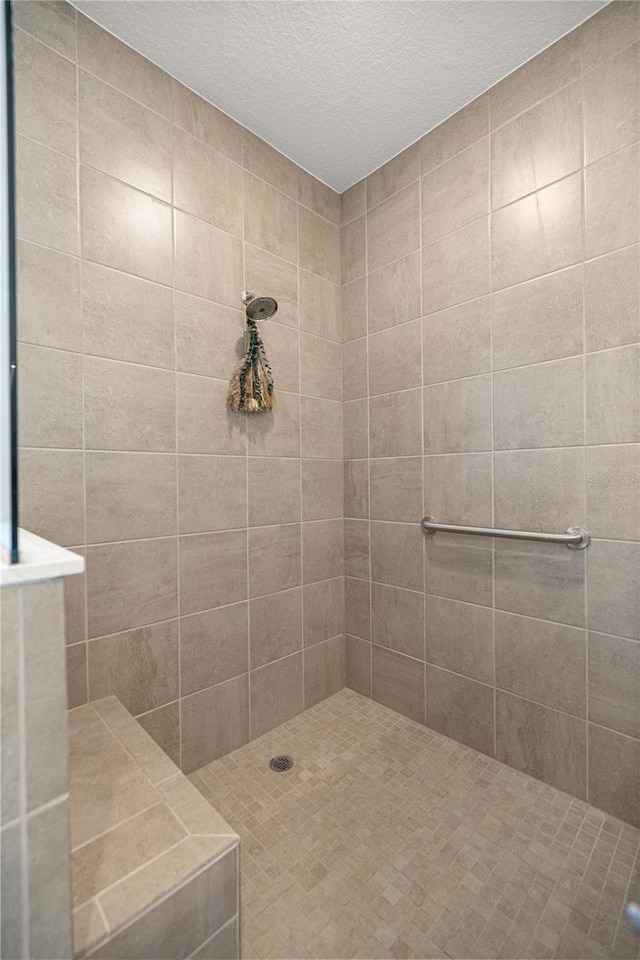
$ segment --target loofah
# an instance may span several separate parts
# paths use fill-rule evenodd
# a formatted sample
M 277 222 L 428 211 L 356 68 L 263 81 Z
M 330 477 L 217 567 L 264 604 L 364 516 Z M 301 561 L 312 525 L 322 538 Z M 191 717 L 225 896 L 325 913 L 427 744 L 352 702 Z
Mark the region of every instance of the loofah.
M 235 411 L 253 413 L 269 411 L 275 407 L 276 401 L 272 372 L 265 351 L 263 342 L 258 332 L 255 322 L 247 319 L 248 339 L 246 355 L 239 364 L 230 384 L 228 395 L 228 405 Z

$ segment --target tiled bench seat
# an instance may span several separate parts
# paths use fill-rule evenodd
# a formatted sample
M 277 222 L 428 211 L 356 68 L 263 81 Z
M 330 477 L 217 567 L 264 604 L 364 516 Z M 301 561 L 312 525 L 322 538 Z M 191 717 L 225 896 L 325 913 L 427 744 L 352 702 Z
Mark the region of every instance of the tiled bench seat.
M 120 960 L 195 958 L 238 958 L 239 838 L 114 696 L 73 709 L 69 714 L 71 839 L 73 892 L 74 956 Z

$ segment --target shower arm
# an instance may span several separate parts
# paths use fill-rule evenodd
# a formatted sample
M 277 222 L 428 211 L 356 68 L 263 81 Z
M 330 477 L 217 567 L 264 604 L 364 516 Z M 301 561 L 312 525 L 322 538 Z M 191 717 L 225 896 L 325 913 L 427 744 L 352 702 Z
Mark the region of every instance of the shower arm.
M 430 535 L 440 532 L 458 534 L 537 542 L 554 543 L 564 545 L 570 549 L 579 550 L 588 547 L 590 540 L 590 534 L 581 527 L 571 526 L 562 534 L 552 534 L 548 533 L 468 526 L 439 523 L 432 516 L 425 516 L 421 522 L 421 527 L 424 532 Z

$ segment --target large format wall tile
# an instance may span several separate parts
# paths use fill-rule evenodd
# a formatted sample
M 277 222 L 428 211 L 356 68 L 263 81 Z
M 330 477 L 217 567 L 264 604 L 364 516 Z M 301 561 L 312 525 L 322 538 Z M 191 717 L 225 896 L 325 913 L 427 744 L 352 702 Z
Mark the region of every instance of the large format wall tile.
M 425 665 L 423 661 L 414 659 L 385 648 L 373 645 L 372 650 L 372 695 L 373 699 L 420 723 L 425 723 Z
M 498 690 L 496 702 L 496 758 L 575 796 L 585 799 L 587 790 L 586 777 L 586 725 L 584 721 Z
M 302 520 L 314 520 L 335 518 L 343 515 L 343 464 L 341 460 L 301 460 L 301 496 Z
M 582 353 L 583 301 L 583 267 L 577 266 L 497 292 L 492 299 L 492 340 L 494 368 L 498 369 L 536 363 Z
M 640 479 L 640 443 L 587 447 L 587 484 L 586 488 L 587 506 L 587 526 L 593 537 L 627 540 L 640 540 Z
M 640 639 L 640 592 L 638 588 L 638 571 L 640 567 L 640 543 L 595 540 L 589 550 L 587 560 L 588 582 L 588 622 L 591 629 L 601 632 Z
M 592 444 L 609 444 L 635 442 L 640 441 L 640 405 L 638 401 L 638 383 L 640 379 L 640 344 L 587 355 L 586 360 L 585 374 L 588 385 L 586 404 L 586 442 Z
M 263 181 L 245 173 L 244 182 L 245 197 L 244 210 L 244 225 L 245 237 L 248 242 L 271 253 L 291 262 L 297 262 L 296 228 L 295 230 L 296 203 Z
M 422 266 L 423 314 L 429 314 L 460 303 L 479 298 L 489 293 L 490 285 L 489 219 L 485 217 L 423 247 Z
M 421 311 L 421 300 L 420 251 L 416 251 L 369 273 L 367 277 L 367 303 L 369 332 L 373 333 L 394 325 L 419 316 Z M 364 302 L 363 294 L 358 290 L 357 295 Z M 364 326 L 359 335 L 364 335 Z
M 85 71 L 80 69 L 78 82 L 79 96 L 80 161 L 165 201 L 171 201 L 171 130 L 169 122 Z
M 422 241 L 424 245 L 487 215 L 489 211 L 489 141 L 487 137 L 425 175 L 422 179 Z
M 640 148 L 637 143 L 586 167 L 585 173 L 585 240 L 587 257 L 594 257 L 640 241 Z
M 634 641 L 592 632 L 588 633 L 588 671 L 589 721 L 599 724 L 640 739 L 640 698 L 638 694 L 640 687 L 640 644 Z
M 82 335 L 80 297 L 80 264 L 77 258 L 27 241 L 19 241 L 17 247 L 17 270 L 21 280 L 18 286 L 18 314 L 20 318 L 20 339 L 25 342 L 79 352 L 82 346 Z
M 108 83 L 164 116 L 169 116 L 171 108 L 170 104 L 171 78 L 159 68 L 90 20 L 84 17 L 78 17 L 78 64 Z
M 636 826 L 640 826 L 640 740 L 633 738 L 590 724 L 589 729 L 589 798 L 592 803 L 616 817 L 627 821 Z
M 242 162 L 242 148 L 243 128 L 228 116 L 176 80 L 171 80 L 171 113 L 174 124 L 236 162 Z
M 216 685 L 181 699 L 182 767 L 185 773 L 189 773 L 219 757 L 238 748 L 249 740 L 249 701 L 248 678 L 246 674 Z
M 178 521 L 181 534 L 199 533 L 245 527 L 247 523 L 247 486 L 245 457 L 179 456 L 178 461 Z
M 17 30 L 13 34 L 15 71 L 15 107 L 19 132 L 30 138 L 71 157 L 76 157 L 77 123 L 76 69 L 74 64 L 39 42 L 27 33 Z
M 86 354 L 172 369 L 175 363 L 173 297 L 170 287 L 152 283 L 93 263 L 84 263 L 82 275 L 82 297 L 83 349 Z
M 87 519 L 87 543 L 98 543 L 174 535 L 177 531 L 176 506 L 176 455 L 162 454 L 106 452 L 93 451 L 85 454 L 85 479 Z
M 424 454 L 464 453 L 489 450 L 491 446 L 491 378 L 486 375 L 425 386 L 424 392 Z
M 467 524 L 491 527 L 493 517 L 492 500 L 492 458 L 490 453 L 465 453 L 453 455 L 433 455 L 424 458 L 424 512 L 442 523 Z M 415 521 L 419 518 L 417 512 L 410 519 Z
M 418 457 L 399 457 L 374 459 L 370 461 L 370 490 L 371 504 L 370 511 L 371 519 L 415 522 L 420 518 L 422 511 L 422 459 Z
M 375 643 L 419 659 L 424 659 L 424 640 L 425 632 L 424 597 L 422 592 L 416 592 L 373 582 L 371 597 L 372 631 L 371 639 Z
M 249 530 L 248 544 L 249 554 L 249 596 L 255 597 L 277 592 L 299 585 L 301 581 L 301 537 L 300 524 L 294 523 L 268 527 L 256 527 Z
M 422 534 L 419 524 L 372 522 L 371 527 L 371 576 L 372 580 L 413 590 L 423 590 Z
M 304 651 L 304 705 L 306 709 L 325 699 L 343 688 L 346 682 L 346 659 L 345 640 L 343 636 L 339 636 L 319 643 Z
M 580 174 L 573 175 L 495 212 L 492 218 L 492 276 L 494 289 L 499 289 L 570 265 L 580 260 L 583 254 L 582 227 L 582 179 Z
M 426 538 L 424 553 L 425 561 L 425 593 L 457 600 L 484 605 L 491 605 L 493 592 L 493 552 L 490 540 L 473 537 L 458 537 L 454 535 L 438 534 Z
M 477 300 L 430 315 L 423 320 L 423 363 L 425 384 L 462 378 L 489 372 L 491 368 L 491 308 L 489 297 Z
M 176 416 L 177 448 L 180 453 L 197 454 L 244 455 L 246 447 L 246 433 L 245 422 L 232 413 L 226 406 L 226 398 L 229 385 L 225 381 L 197 376 L 178 374 L 176 378 Z
M 495 523 L 497 527 L 532 530 L 544 528 L 550 532 L 564 532 L 568 526 L 585 525 L 584 478 L 584 451 L 578 447 L 538 450 L 499 451 L 494 454 L 494 485 Z
M 302 618 L 302 589 L 298 587 L 289 590 L 251 600 L 249 604 L 250 643 L 251 670 L 263 666 L 274 660 L 280 659 L 301 649 L 303 633 Z
M 586 74 L 584 80 L 586 162 L 590 163 L 630 145 L 640 139 L 640 44 L 636 43 Z
M 169 371 L 114 361 L 84 357 L 84 394 L 85 444 L 88 449 L 168 452 L 175 449 L 175 422 L 174 377 Z
M 248 603 L 238 603 L 181 618 L 180 667 L 181 690 L 184 696 L 248 672 Z
M 114 693 L 127 709 L 134 715 L 148 711 L 178 698 L 178 660 L 179 652 L 177 619 L 164 622 L 90 641 L 88 645 L 88 675 L 90 699 L 100 699 Z
M 19 397 L 19 436 L 22 445 L 35 447 L 80 448 L 82 444 L 82 360 L 81 355 L 26 344 L 19 344 L 19 360 L 21 376 L 21 387 Z
M 344 572 L 347 577 L 370 577 L 370 527 L 366 521 L 355 519 L 346 519 L 344 523 L 343 545 L 344 555 Z
M 428 664 L 426 668 L 426 721 L 428 726 L 439 732 L 486 754 L 493 755 L 494 749 L 494 691 L 491 687 Z
M 303 589 L 304 614 L 303 619 L 303 635 L 305 648 L 322 641 L 336 637 L 344 634 L 345 625 L 344 608 L 344 578 L 337 577 L 333 579 L 306 584 Z
M 184 615 L 243 600 L 247 598 L 247 538 L 245 530 L 237 530 L 179 537 L 180 612 Z
M 420 349 L 421 323 L 417 320 L 392 327 L 368 338 L 369 357 L 368 361 L 369 371 L 369 392 L 371 396 L 390 393 L 421 385 L 422 376 Z
M 537 617 L 577 626 L 585 626 L 585 559 L 583 551 L 573 551 L 542 543 L 510 542 L 506 540 L 495 540 L 495 608 L 530 616 Z
M 580 38 L 578 30 L 569 34 L 533 58 L 490 89 L 491 124 L 494 129 L 541 100 L 578 78 L 580 74 Z
M 496 209 L 527 195 L 579 169 L 582 165 L 582 125 L 580 83 L 574 83 L 538 104 L 492 134 L 491 147 L 492 207 Z
M 421 452 L 421 413 L 420 409 L 421 397 L 421 389 L 411 389 L 372 398 L 369 403 L 371 457 L 388 457 L 415 456 Z M 348 452 L 348 457 L 366 456 L 366 450 L 360 453 L 360 447 L 352 447 Z M 345 434 L 345 455 L 347 455 L 346 438 Z
M 17 174 L 17 235 L 20 239 L 33 241 L 66 253 L 78 254 L 78 208 L 76 163 L 73 159 L 62 155 L 34 141 L 18 135 L 16 148 Z
M 172 277 L 172 221 L 171 208 L 166 204 L 89 167 L 80 166 L 80 208 L 82 227 L 82 254 L 84 258 L 146 279 L 168 284 Z
M 88 547 L 86 557 L 89 637 L 98 637 L 146 624 L 172 618 L 177 615 L 177 555 L 175 538 L 141 540 Z
M 372 208 L 395 193 L 417 180 L 420 172 L 420 152 L 418 144 L 413 144 L 367 177 L 366 182 L 366 196 L 368 208 Z
M 84 542 L 84 504 L 83 459 L 80 450 L 23 449 L 19 457 L 20 479 L 20 523 L 27 530 L 38 530 L 40 535 L 62 545 L 71 546 Z
M 420 246 L 420 189 L 417 183 L 402 190 L 369 211 L 367 215 L 367 243 L 368 269 L 373 270 L 406 255 Z
M 335 225 L 302 206 L 298 207 L 298 229 L 299 263 L 300 267 L 336 283 L 340 281 L 339 231 Z
M 242 245 L 239 239 L 208 223 L 180 211 L 175 211 L 175 284 L 177 289 L 210 300 L 237 307 L 242 284 Z
M 228 232 L 240 236 L 242 232 L 242 177 L 240 168 L 216 150 L 212 150 L 203 143 L 179 130 L 175 130 L 173 144 L 174 202 L 175 206 Z
M 465 676 L 490 684 L 494 681 L 493 626 L 493 612 L 491 608 L 434 596 L 426 595 L 426 658 L 428 662 Z
M 496 686 L 515 694 L 581 717 L 586 714 L 586 693 L 584 679 L 586 660 L 586 637 L 585 630 L 497 611 L 495 625 Z
M 420 140 L 421 168 L 423 174 L 449 159 L 489 133 L 489 94 L 483 94 L 428 133 Z
M 356 691 L 364 696 L 371 697 L 371 644 L 365 640 L 347 635 L 346 640 L 346 684 L 348 688 Z
M 586 263 L 585 268 L 585 348 L 590 351 L 599 350 L 640 341 L 640 246 L 636 245 Z
M 303 709 L 303 654 L 300 652 L 253 671 L 250 676 L 251 692 L 251 738 L 258 737 L 294 716 Z

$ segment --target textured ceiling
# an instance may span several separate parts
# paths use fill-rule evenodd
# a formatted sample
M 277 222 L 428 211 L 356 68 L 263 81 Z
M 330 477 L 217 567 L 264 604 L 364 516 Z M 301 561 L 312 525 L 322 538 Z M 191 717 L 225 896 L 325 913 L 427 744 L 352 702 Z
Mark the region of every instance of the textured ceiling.
M 136 0 L 73 0 L 76 7 L 336 190 L 340 192 L 367 175 L 475 97 L 605 5 L 605 0 L 365 0 Z

